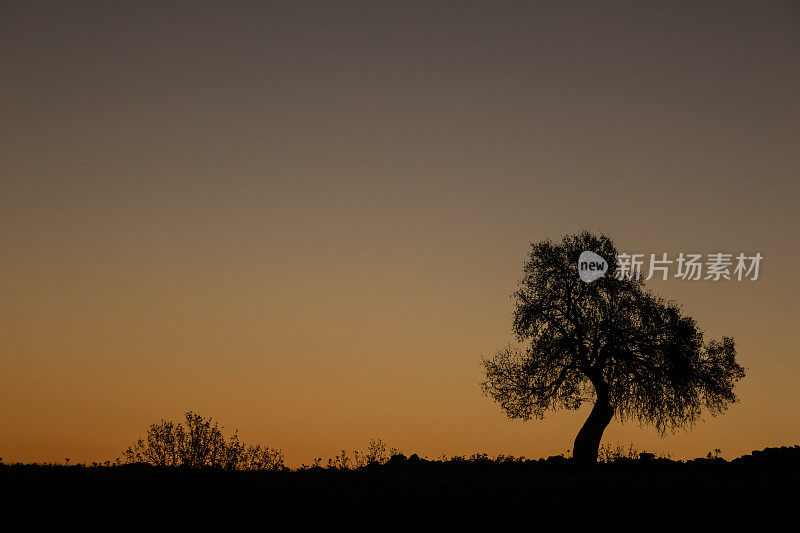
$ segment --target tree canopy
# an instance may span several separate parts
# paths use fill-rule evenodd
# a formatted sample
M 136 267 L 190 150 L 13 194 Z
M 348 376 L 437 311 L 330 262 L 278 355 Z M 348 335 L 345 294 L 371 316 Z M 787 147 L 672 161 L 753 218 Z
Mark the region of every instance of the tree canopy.
M 706 342 L 694 319 L 686 314 L 676 302 L 666 300 L 648 291 L 641 280 L 617 276 L 616 247 L 608 236 L 583 232 L 576 235 L 566 235 L 560 243 L 549 240 L 533 244 L 518 289 L 513 295 L 515 302 L 513 331 L 521 347 L 509 346 L 483 361 L 486 376 L 481 388 L 512 418 L 542 418 L 546 411 L 560 408 L 577 409 L 586 401 L 594 402 L 594 407 L 575 442 L 573 454 L 578 461 L 594 462 L 604 428 L 615 415 L 622 421 L 632 419 L 651 424 L 660 432 L 691 426 L 705 410 L 715 416 L 735 401 L 734 384 L 746 374 L 737 362 L 734 341 L 728 336 Z M 609 262 L 607 275 L 589 283 L 580 280 L 578 273 L 578 258 L 583 251 L 593 251 Z

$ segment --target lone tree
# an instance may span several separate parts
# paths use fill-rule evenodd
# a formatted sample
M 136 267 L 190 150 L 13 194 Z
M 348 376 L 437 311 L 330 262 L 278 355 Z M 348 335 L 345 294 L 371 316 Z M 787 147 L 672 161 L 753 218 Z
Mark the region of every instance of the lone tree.
M 548 409 L 578 409 L 584 401 L 593 401 L 594 407 L 574 440 L 573 455 L 575 462 L 595 463 L 604 430 L 615 415 L 622 421 L 632 419 L 651 424 L 663 435 L 668 429 L 691 426 L 706 408 L 714 417 L 735 402 L 734 383 L 745 376 L 744 369 L 736 362 L 734 340 L 728 337 L 706 343 L 694 319 L 684 314 L 677 303 L 665 300 L 646 290 L 641 280 L 617 275 L 617 251 L 610 237 L 584 232 L 565 236 L 561 242 L 545 241 L 533 245 L 518 290 L 513 294 L 516 304 L 512 328 L 522 348 L 509 346 L 482 362 L 485 370 L 484 392 L 498 402 L 510 418 L 542 418 Z M 593 251 L 608 262 L 608 271 L 605 276 L 590 282 L 581 281 L 578 271 L 578 259 L 583 251 Z

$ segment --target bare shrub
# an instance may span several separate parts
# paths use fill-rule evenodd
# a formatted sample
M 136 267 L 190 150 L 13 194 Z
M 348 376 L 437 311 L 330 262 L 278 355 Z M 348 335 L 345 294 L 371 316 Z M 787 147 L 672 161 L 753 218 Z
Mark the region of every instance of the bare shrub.
M 230 470 L 285 470 L 283 454 L 280 450 L 260 445 L 247 445 L 240 441 L 237 429 L 227 441 L 222 432 L 222 427 L 211 418 L 206 418 L 189 410 L 185 415 L 184 423 L 164 420 L 150 425 L 145 439 L 140 438 L 123 452 L 126 463 L 145 463 L 162 467 L 215 468 Z

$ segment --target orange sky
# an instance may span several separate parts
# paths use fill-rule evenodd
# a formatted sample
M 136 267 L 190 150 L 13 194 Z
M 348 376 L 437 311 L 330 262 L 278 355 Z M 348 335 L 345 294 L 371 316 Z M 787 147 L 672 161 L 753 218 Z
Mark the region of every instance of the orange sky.
M 427 7 L 315 4 L 166 7 L 159 2 L 110 7 L 102 2 L 80 4 L 5 2 L 0 6 L 0 391 L 0 456 L 5 461 L 112 460 L 152 422 L 194 409 L 239 429 L 243 439 L 281 447 L 291 466 L 364 445 L 378 435 L 392 446 L 429 456 L 480 451 L 540 457 L 567 451 L 587 411 L 554 414 L 543 421 L 511 422 L 480 391 L 480 359 L 511 340 L 512 293 L 531 242 L 587 228 L 612 234 L 621 250 L 631 252 L 759 252 L 765 257 L 758 282 L 658 282 L 652 288 L 681 302 L 711 337 L 733 335 L 748 376 L 737 388 L 741 401 L 724 416 L 662 440 L 652 429 L 612 423 L 604 440 L 685 457 L 720 448 L 729 458 L 763 446 L 800 443 L 800 361 L 795 338 L 800 284 L 797 217 L 800 159 L 800 6 L 790 2 L 642 7 L 639 2 L 592 5 Z

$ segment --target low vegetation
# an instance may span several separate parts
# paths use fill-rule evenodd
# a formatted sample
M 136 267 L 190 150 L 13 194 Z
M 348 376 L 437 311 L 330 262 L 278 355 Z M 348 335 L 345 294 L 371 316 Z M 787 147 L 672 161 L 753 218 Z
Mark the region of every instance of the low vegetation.
M 144 463 L 160 467 L 211 468 L 230 470 L 285 470 L 284 457 L 282 451 L 265 445 L 247 445 L 239 439 L 237 429 L 227 440 L 223 435 L 221 426 L 211 418 L 206 418 L 189 410 L 185 415 L 185 423 L 163 420 L 150 426 L 145 437 L 139 439 L 122 453 L 127 464 Z

